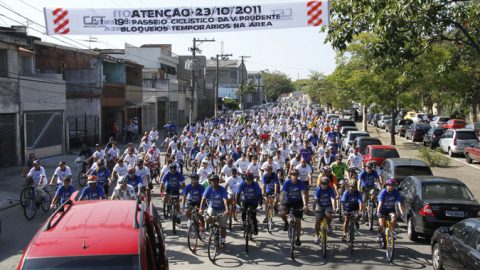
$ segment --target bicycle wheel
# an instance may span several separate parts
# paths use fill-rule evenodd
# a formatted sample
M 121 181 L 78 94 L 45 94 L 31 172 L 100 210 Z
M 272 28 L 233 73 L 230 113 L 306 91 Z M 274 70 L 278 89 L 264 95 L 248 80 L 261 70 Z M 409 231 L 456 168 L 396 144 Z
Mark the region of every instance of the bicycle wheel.
M 195 222 L 193 222 L 188 229 L 187 241 L 190 251 L 194 253 L 196 250 L 198 244 L 199 234 L 199 228 L 197 223 Z
M 164 217 L 166 220 L 169 219 L 170 215 L 170 207 L 168 203 L 164 200 L 163 203 L 163 211 Z
M 20 196 L 20 205 L 23 207 L 25 207 L 26 203 L 30 195 L 33 191 L 31 187 L 26 187 L 22 189 Z
M 234 209 L 235 206 L 234 205 L 231 209 L 231 212 L 229 216 L 228 223 L 228 227 L 231 232 L 232 229 L 233 215 L 235 210 Z
M 84 175 L 83 171 L 78 172 L 77 181 L 80 187 L 84 187 L 86 185 L 86 181 L 87 179 Z
M 251 225 L 249 220 L 248 219 L 245 227 L 245 250 L 248 254 L 249 248 L 249 242 L 251 235 Z
M 353 255 L 354 251 L 354 247 L 355 229 L 355 222 L 353 221 L 353 217 L 351 217 L 352 219 L 349 223 L 349 250 L 351 255 Z
M 326 258 L 327 254 L 327 225 L 323 223 L 321 232 L 322 244 L 322 254 L 323 258 Z
M 375 208 L 373 205 L 374 204 L 370 204 L 368 216 L 369 222 L 369 230 L 372 231 L 373 231 L 373 222 L 374 224 L 373 220 Z
M 295 228 L 295 223 L 291 223 L 290 226 L 289 230 L 290 242 L 291 249 L 290 250 L 290 255 L 292 260 L 295 260 L 294 252 L 295 246 L 295 235 L 296 237 Z
M 175 236 L 176 232 L 176 223 L 177 219 L 176 212 L 176 207 L 174 203 L 171 204 L 171 209 L 170 214 L 171 212 L 172 229 L 172 232 Z
M 274 210 L 272 206 L 269 203 L 267 213 L 267 231 L 270 233 L 272 233 L 273 225 L 273 214 Z
M 218 238 L 217 233 L 217 229 L 213 229 L 210 233 L 207 248 L 209 261 L 214 262 L 215 259 L 217 255 L 218 244 L 216 238 Z
M 339 199 L 339 222 L 342 223 L 343 223 L 343 217 L 342 212 L 343 214 L 342 204 Z
M 47 193 L 46 193 L 44 198 L 42 200 L 41 206 L 42 210 L 46 213 L 50 210 L 51 198 L 49 194 Z
M 31 220 L 35 217 L 37 210 L 37 204 L 34 197 L 28 197 L 28 198 L 23 209 L 24 210 L 24 214 L 27 220 Z
M 395 242 L 391 230 L 388 230 L 386 234 L 386 243 L 387 247 L 386 250 L 386 258 L 389 263 L 391 263 L 393 262 L 395 247 Z

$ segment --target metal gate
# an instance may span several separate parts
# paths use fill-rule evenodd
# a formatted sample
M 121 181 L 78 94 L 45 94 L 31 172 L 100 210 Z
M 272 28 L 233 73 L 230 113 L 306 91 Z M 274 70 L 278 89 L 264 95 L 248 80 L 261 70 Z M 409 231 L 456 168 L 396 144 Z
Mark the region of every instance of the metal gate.
M 16 164 L 16 143 L 17 135 L 16 114 L 0 114 L 0 159 L 0 168 L 15 166 Z
M 26 113 L 26 122 L 25 126 L 26 138 L 26 146 L 28 150 L 41 148 L 46 147 L 59 145 L 63 145 L 63 112 L 36 112 L 34 113 Z

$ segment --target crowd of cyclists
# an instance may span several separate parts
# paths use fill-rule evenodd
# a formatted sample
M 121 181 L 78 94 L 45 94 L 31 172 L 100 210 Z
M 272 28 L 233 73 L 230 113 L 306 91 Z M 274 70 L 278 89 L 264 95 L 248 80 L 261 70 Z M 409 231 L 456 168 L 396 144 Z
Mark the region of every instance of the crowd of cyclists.
M 266 110 L 251 111 L 247 114 L 226 116 L 208 119 L 187 125 L 178 135 L 172 129 L 164 141 L 159 141 L 159 133 L 154 127 L 141 138 L 137 148 L 131 142 L 122 153 L 113 137 L 104 148 L 97 144 L 94 152 L 84 146 L 77 161 L 88 165 L 82 176 L 87 178 L 87 185 L 80 190 L 79 200 L 94 200 L 99 199 L 128 200 L 140 197 L 146 200 L 158 194 L 167 202 L 170 196 L 180 196 L 181 200 L 174 202 L 178 214 L 184 208 L 188 227 L 193 210 L 199 209 L 201 234 L 205 235 L 205 227 L 215 216 L 219 225 L 222 245 L 226 243 L 227 229 L 227 219 L 233 208 L 240 209 L 243 230 L 248 208 L 254 225 L 254 234 L 258 234 L 258 209 L 266 209 L 267 197 L 273 197 L 275 211 L 284 223 L 283 230 L 288 230 L 287 215 L 293 210 L 296 226 L 296 246 L 301 246 L 302 220 L 304 215 L 315 215 L 315 228 L 314 243 L 320 243 L 319 231 L 322 220 L 327 219 L 328 231 L 332 231 L 331 223 L 334 215 L 340 215 L 343 219 L 342 240 L 347 240 L 350 218 L 355 217 L 357 230 L 361 222 L 374 222 L 366 219 L 365 211 L 369 200 L 375 204 L 378 221 L 378 241 L 384 232 L 385 218 L 390 217 L 394 224 L 398 212 L 402 218 L 404 214 L 394 179 L 382 179 L 377 164 L 371 162 L 366 164 L 354 144 L 347 155 L 343 155 L 339 145 L 340 134 L 325 113 L 305 97 L 282 98 L 277 105 Z M 31 169 L 26 174 L 27 180 L 35 186 L 41 196 L 44 192 L 42 187 L 48 184 L 58 186 L 51 204 L 52 209 L 68 200 L 78 186 L 74 181 L 71 170 L 64 161 L 60 162 L 49 182 L 46 177 L 44 168 L 33 158 Z M 180 213 L 174 220 L 181 222 Z M 318 174 L 317 180 L 313 177 L 315 170 Z

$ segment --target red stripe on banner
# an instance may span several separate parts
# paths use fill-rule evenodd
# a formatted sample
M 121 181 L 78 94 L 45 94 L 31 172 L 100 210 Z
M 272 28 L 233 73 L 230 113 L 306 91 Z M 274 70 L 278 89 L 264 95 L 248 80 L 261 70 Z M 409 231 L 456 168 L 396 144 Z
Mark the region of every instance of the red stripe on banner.
M 320 10 L 308 20 L 308 24 L 312 24 L 315 20 L 322 15 L 322 10 Z
M 54 14 L 52 15 L 55 15 L 59 12 L 63 10 L 60 8 L 55 9 L 52 13 Z
M 54 31 L 57 32 L 58 32 L 63 29 L 67 24 L 68 26 L 69 21 L 68 19 L 66 20 L 56 27 Z
M 64 29 L 61 33 L 58 34 L 68 34 L 69 32 L 69 28 Z
M 315 6 L 311 7 L 307 13 L 308 17 L 309 16 L 316 11 L 322 6 L 322 3 L 321 2 L 317 2 L 317 4 Z
M 317 1 L 311 1 L 307 2 L 307 7 L 309 7 L 314 4 L 319 2 Z
M 55 24 L 59 23 L 63 18 L 64 18 L 68 15 L 68 11 L 66 9 L 64 12 L 60 14 L 56 17 L 55 16 L 54 23 Z
M 313 25 L 316 26 L 320 26 L 323 22 L 322 18 L 321 18 Z

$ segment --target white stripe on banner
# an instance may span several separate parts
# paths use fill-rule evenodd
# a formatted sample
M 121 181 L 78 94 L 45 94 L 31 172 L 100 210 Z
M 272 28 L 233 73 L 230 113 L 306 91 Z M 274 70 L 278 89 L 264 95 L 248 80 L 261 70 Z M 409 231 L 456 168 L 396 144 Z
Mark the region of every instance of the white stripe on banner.
M 232 31 L 238 31 L 306 27 L 311 26 L 315 27 L 328 25 L 329 19 L 329 1 L 310 1 L 304 2 L 273 4 L 265 4 L 205 7 L 152 8 L 91 9 L 49 8 L 44 8 L 44 12 L 48 35 L 63 34 L 61 35 L 108 35 L 131 34 L 163 34 Z

